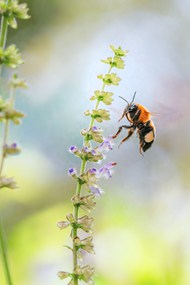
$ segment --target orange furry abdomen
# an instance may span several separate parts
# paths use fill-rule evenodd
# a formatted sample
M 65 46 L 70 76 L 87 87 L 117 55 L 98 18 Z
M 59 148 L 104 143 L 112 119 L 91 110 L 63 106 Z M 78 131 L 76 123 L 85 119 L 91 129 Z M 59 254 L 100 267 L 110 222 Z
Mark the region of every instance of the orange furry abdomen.
M 137 105 L 139 110 L 141 110 L 140 117 L 139 115 L 138 121 L 144 123 L 148 121 L 148 119 L 149 121 L 151 117 L 151 113 L 147 110 L 149 109 L 147 109 L 143 106 L 139 104 L 135 104 Z

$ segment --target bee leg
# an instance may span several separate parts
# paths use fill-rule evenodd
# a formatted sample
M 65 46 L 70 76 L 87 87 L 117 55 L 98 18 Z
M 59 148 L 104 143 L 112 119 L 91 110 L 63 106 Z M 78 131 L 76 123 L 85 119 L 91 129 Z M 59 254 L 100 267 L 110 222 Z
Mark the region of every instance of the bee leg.
M 143 146 L 143 142 L 141 141 L 139 145 L 139 150 L 140 154 L 144 157 L 143 153 L 142 152 Z
M 111 137 L 114 139 L 117 137 L 122 130 L 122 128 L 130 129 L 134 126 L 133 125 L 129 126 L 125 125 L 121 125 L 123 126 L 120 126 L 116 134 L 113 136 Z
M 134 117 L 133 118 L 133 122 L 137 122 L 140 116 L 141 112 L 140 108 L 136 113 Z
M 120 143 L 118 147 L 119 148 L 123 142 L 125 142 L 127 140 L 133 135 L 135 128 L 131 127 L 128 132 L 127 138 L 126 136 Z

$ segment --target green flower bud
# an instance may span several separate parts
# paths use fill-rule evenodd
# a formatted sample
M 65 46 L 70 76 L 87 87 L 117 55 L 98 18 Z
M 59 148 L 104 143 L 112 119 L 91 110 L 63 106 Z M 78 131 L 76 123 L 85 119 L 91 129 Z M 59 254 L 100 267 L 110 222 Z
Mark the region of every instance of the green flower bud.
M 6 49 L 0 48 L 0 64 L 4 64 L 9 67 L 14 68 L 15 68 L 19 65 L 23 63 L 23 61 L 19 52 L 15 45 L 11 45 Z
M 7 8 L 7 3 L 4 1 L 0 1 L 0 14 L 2 14 L 6 12 Z
M 13 121 L 13 123 L 17 125 L 21 123 L 21 120 L 20 119 L 25 117 L 25 114 L 21 112 L 14 109 L 7 109 L 4 115 L 5 120 L 6 119 L 8 119 Z M 1 120 L 1 115 L 0 118 Z
M 17 22 L 13 15 L 9 15 L 7 18 L 7 21 L 8 25 L 14 29 L 17 29 Z
M 10 86 L 16 89 L 17 88 L 26 88 L 24 89 L 28 88 L 28 86 L 25 80 L 18 77 L 17 74 L 14 74 L 12 79 L 10 81 Z
M 118 83 L 122 80 L 118 77 L 117 77 L 116 73 L 112 73 L 103 75 L 102 74 L 97 76 L 97 78 L 101 79 L 104 83 L 105 84 L 111 86 L 109 85 L 114 85 L 116 86 L 120 84 Z
M 75 221 L 74 217 L 72 213 L 68 213 L 66 216 L 67 220 L 71 223 L 74 223 Z
M 116 56 L 121 57 L 126 56 L 126 54 L 130 51 L 125 50 L 121 50 L 123 49 L 119 46 L 120 47 L 116 48 L 112 45 L 110 45 L 110 47 L 114 53 L 115 55 Z
M 82 217 L 77 219 L 77 227 L 83 230 L 88 233 L 92 233 L 93 231 L 92 232 L 92 227 L 94 219 L 89 217 L 86 215 Z
M 89 147 L 84 147 L 81 152 L 81 159 L 85 159 L 87 161 L 97 162 L 103 159 L 104 157 L 104 155 L 99 151 L 95 149 L 87 148 Z
M 18 4 L 18 1 L 16 0 L 12 1 L 9 1 L 9 3 L 5 1 L 0 1 L 0 13 L 4 15 L 6 17 L 8 25 L 15 29 L 17 28 L 17 23 L 16 18 L 21 19 L 29 19 L 30 17 L 28 14 L 28 10 L 29 10 L 26 3 Z
M 85 195 L 87 196 L 78 197 L 76 194 L 71 200 L 74 206 L 77 205 L 79 206 L 84 210 L 88 212 L 90 212 L 95 209 L 96 203 L 94 200 L 95 199 L 95 195 L 91 194 L 89 195 Z
M 89 110 L 84 113 L 86 116 L 91 115 L 91 117 L 95 119 L 96 121 L 100 123 L 104 120 L 110 120 L 110 114 L 108 110 L 102 109 L 97 109 L 99 110 L 95 110 L 89 111 Z
M 0 118 L 4 117 L 3 113 L 2 115 L 1 113 L 2 113 L 9 109 L 10 107 L 10 101 L 7 101 L 6 99 L 6 101 L 2 99 L 1 95 L 0 98 Z
M 124 69 L 125 65 L 124 60 L 121 59 L 121 57 L 116 56 L 114 57 L 110 57 L 105 60 L 100 60 L 104 63 L 109 64 L 112 68 L 114 67 L 120 69 Z
M 80 181 L 82 181 L 82 184 L 92 185 L 97 182 L 96 173 L 91 171 L 91 169 L 83 173 L 79 176 Z
M 73 240 L 76 247 L 79 251 L 80 253 L 80 249 L 85 250 L 87 252 L 93 254 L 91 253 L 95 253 L 94 250 L 94 244 L 93 246 L 92 241 L 93 237 L 91 236 L 88 237 L 82 240 L 78 237 L 74 238 L 74 240 Z
M 13 16 L 19 19 L 28 19 L 30 18 L 30 14 L 29 16 L 28 13 L 29 8 L 28 8 L 26 3 L 24 3 L 18 4 L 18 1 L 12 1 L 9 5 L 8 7 L 9 11 L 10 14 L 11 12 Z
M 95 126 L 93 126 L 90 130 L 84 129 L 81 131 L 81 135 L 85 136 L 85 141 L 89 141 L 92 140 L 96 142 L 100 142 L 99 143 L 103 142 L 103 138 L 102 134 L 103 130 L 102 129 Z
M 96 100 L 101 101 L 105 104 L 107 105 L 111 105 L 111 104 L 113 100 L 112 95 L 113 97 L 113 93 L 112 92 L 108 92 L 97 90 L 93 93 L 95 94 L 89 99 L 92 100 Z
M 88 265 L 82 267 L 78 265 L 75 269 L 74 272 L 74 274 L 78 276 L 80 280 L 82 280 L 88 284 L 94 284 L 92 277 L 94 274 L 94 268 L 93 268 Z

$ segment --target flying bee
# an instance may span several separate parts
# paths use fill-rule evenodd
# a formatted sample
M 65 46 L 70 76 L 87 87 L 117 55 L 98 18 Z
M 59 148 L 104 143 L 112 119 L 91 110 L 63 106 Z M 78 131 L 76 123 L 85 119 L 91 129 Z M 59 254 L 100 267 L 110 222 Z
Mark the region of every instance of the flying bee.
M 155 137 L 155 127 L 153 122 L 151 119 L 151 114 L 148 110 L 148 109 L 141 105 L 134 102 L 136 91 L 133 96 L 132 100 L 130 103 L 124 98 L 120 96 L 119 97 L 128 103 L 122 115 L 122 117 L 118 120 L 120 121 L 126 116 L 127 120 L 131 123 L 128 127 L 128 125 L 124 125 L 120 126 L 117 132 L 112 138 L 115 139 L 119 134 L 122 130 L 124 128 L 128 130 L 128 135 L 120 142 L 119 146 L 131 137 L 136 129 L 137 129 L 137 133 L 139 138 L 139 151 L 142 156 L 142 151 L 144 152 L 150 148 L 154 141 Z

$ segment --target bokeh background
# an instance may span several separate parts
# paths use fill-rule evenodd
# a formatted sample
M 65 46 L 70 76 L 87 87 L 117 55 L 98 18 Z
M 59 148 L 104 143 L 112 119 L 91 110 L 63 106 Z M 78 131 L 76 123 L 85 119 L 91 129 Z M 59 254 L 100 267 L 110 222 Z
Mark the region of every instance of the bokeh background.
M 189 16 L 190 2 L 177 0 L 116 0 L 79 1 L 53 0 L 27 1 L 30 8 L 31 20 L 19 22 L 19 30 L 9 32 L 9 43 L 16 43 L 23 55 L 25 63 L 19 70 L 19 74 L 27 80 L 30 88 L 17 94 L 17 108 L 28 114 L 22 125 L 11 129 L 10 140 L 18 142 L 24 151 L 18 157 L 7 160 L 4 172 L 15 177 L 20 187 L 17 191 L 4 190 L 0 192 L 0 211 L 4 220 L 8 242 L 10 263 L 15 284 L 24 285 L 52 285 L 67 284 L 66 280 L 61 282 L 56 275 L 59 270 L 70 270 L 72 263 L 70 252 L 62 246 L 70 243 L 69 230 L 61 231 L 56 227 L 56 222 L 63 219 L 71 209 L 70 199 L 75 192 L 75 185 L 67 176 L 67 169 L 74 166 L 79 167 L 79 161 L 68 152 L 69 145 L 82 145 L 80 130 L 88 126 L 89 118 L 83 115 L 84 110 L 93 108 L 93 103 L 88 98 L 101 86 L 96 76 L 106 71 L 106 67 L 99 61 L 111 55 L 109 45 L 121 46 L 130 51 L 126 59 L 126 68 L 117 73 L 122 79 L 120 86 L 106 89 L 115 92 L 114 103 L 111 109 L 111 120 L 104 124 L 106 136 L 115 133 L 118 127 L 118 120 L 125 106 L 119 95 L 129 100 L 136 89 L 136 100 L 158 115 L 153 117 L 157 130 L 157 138 L 151 149 L 142 158 L 138 151 L 138 140 L 136 135 L 118 149 L 117 145 L 122 138 L 121 134 L 112 152 L 108 153 L 107 159 L 118 163 L 113 179 L 100 183 L 106 194 L 99 200 L 95 213 L 95 256 L 87 256 L 87 260 L 96 268 L 95 280 L 98 285 L 118 284 L 123 285 L 190 285 L 190 156 L 189 147 L 190 143 L 189 122 L 190 61 Z M 5 285 L 1 263 L 0 284 Z

